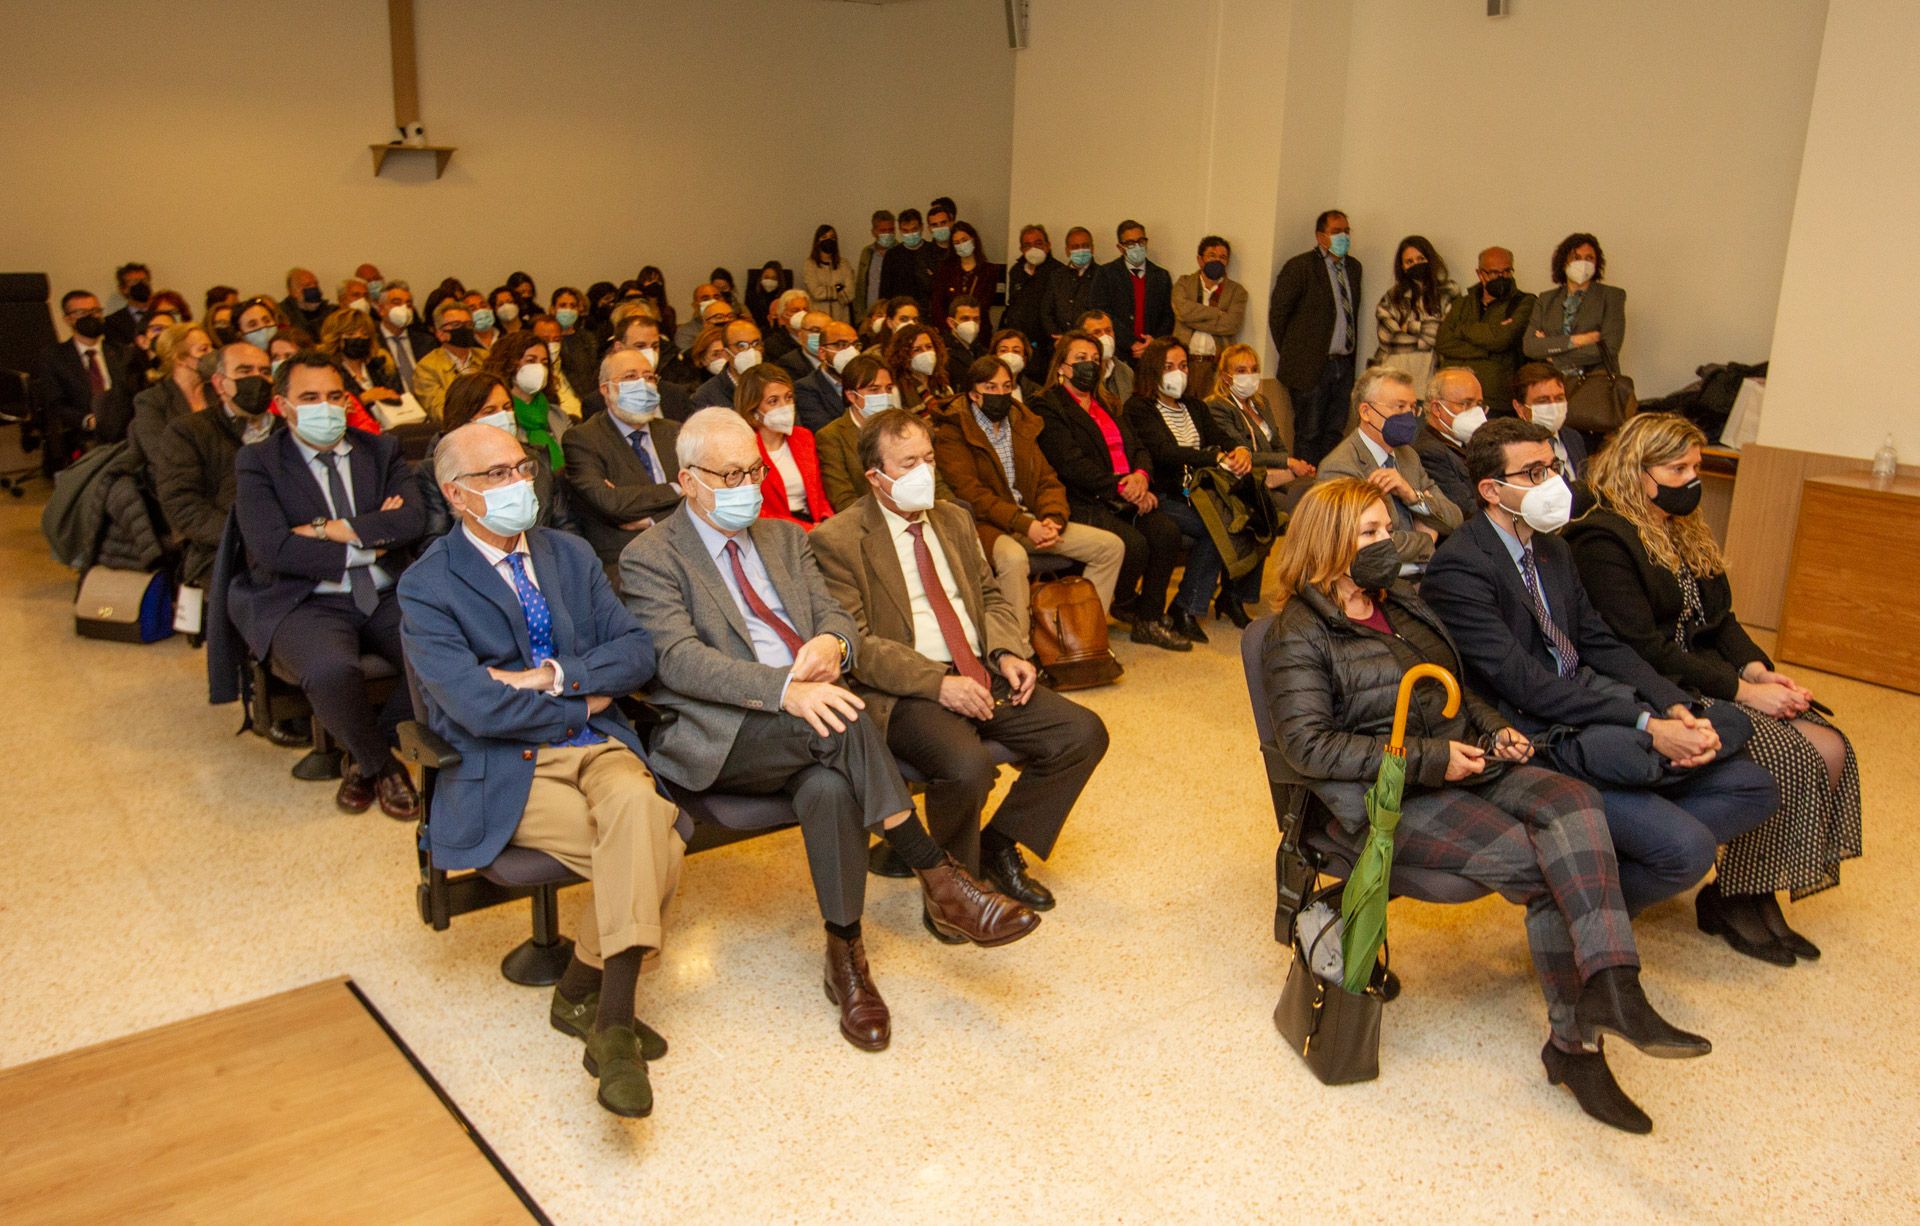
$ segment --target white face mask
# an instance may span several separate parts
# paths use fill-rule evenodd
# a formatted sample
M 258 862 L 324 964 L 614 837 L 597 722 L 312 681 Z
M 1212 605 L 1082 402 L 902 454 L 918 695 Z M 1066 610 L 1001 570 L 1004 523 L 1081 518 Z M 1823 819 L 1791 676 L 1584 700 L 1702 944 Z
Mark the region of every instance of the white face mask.
M 732 360 L 733 367 L 738 372 L 743 373 L 755 366 L 760 364 L 762 360 L 762 352 L 757 346 L 735 354 Z
M 1476 405 L 1454 415 L 1449 426 L 1449 431 L 1457 442 L 1463 446 L 1467 444 L 1472 436 L 1488 419 L 1488 414 L 1483 406 Z
M 545 344 L 551 360 L 558 360 L 561 349 L 561 342 L 557 341 L 550 341 Z
M 931 508 L 935 502 L 936 475 L 934 466 L 930 464 L 920 464 L 898 478 L 889 478 L 889 494 L 900 511 L 909 513 L 925 511 Z
M 1019 353 L 1010 352 L 998 355 L 1012 373 L 1017 376 L 1023 372 L 1025 365 L 1025 357 Z
M 1569 522 L 1573 500 L 1572 490 L 1563 477 L 1556 475 L 1540 485 L 1530 488 L 1517 486 L 1505 481 L 1499 483 L 1508 487 L 1526 490 L 1517 514 L 1534 531 L 1548 533 L 1557 531 Z
M 517 320 L 520 312 L 518 306 L 510 301 L 495 307 L 495 316 L 498 323 L 511 324 Z
M 391 327 L 397 330 L 407 328 L 413 320 L 413 314 L 411 308 L 403 305 L 397 305 L 386 311 L 386 318 Z
M 1557 434 L 1564 424 L 1568 411 L 1568 403 L 1564 399 L 1536 404 L 1530 407 L 1531 421 L 1551 432 Z
M 796 310 L 788 314 L 786 321 L 788 327 L 794 330 L 798 330 L 804 321 L 806 312 L 802 310 Z
M 953 330 L 956 337 L 965 344 L 971 344 L 979 332 L 979 323 L 972 321 L 965 321 L 955 325 Z
M 517 423 L 511 410 L 503 409 L 494 412 L 475 416 L 472 421 L 479 424 L 488 425 L 517 436 Z
M 1022 253 L 1027 264 L 1031 267 L 1037 267 L 1044 263 L 1048 252 L 1038 247 L 1029 247 Z
M 1187 385 L 1187 372 L 1178 370 L 1165 370 L 1162 375 L 1160 385 L 1162 393 L 1177 400 L 1183 395 Z
M 842 372 L 858 354 L 856 348 L 850 345 L 835 352 L 830 359 L 830 364 L 836 373 Z
M 923 376 L 930 376 L 935 370 L 937 359 L 936 353 L 932 350 L 924 350 L 911 356 L 911 370 Z
M 763 291 L 768 293 L 772 293 L 778 290 L 780 284 L 777 278 L 769 277 L 765 277 L 760 280 L 760 285 Z
M 1100 345 L 1104 360 L 1112 360 L 1115 350 L 1115 339 L 1110 333 L 1097 338 Z
M 728 364 L 727 359 L 720 357 L 716 357 L 707 362 L 705 367 L 710 374 L 717 375 L 726 369 Z
M 528 364 L 518 368 L 515 373 L 515 385 L 524 395 L 531 396 L 541 391 L 547 382 L 547 368 L 538 364 Z
M 1257 394 L 1261 380 L 1257 373 L 1248 372 L 1232 375 L 1231 380 L 1232 393 L 1242 399 L 1250 399 Z
M 349 309 L 352 309 L 364 315 L 370 315 L 371 311 L 371 305 L 368 300 L 364 299 L 357 299 L 348 304 Z
M 761 423 L 765 428 L 782 435 L 790 435 L 795 427 L 795 406 L 788 404 L 766 409 L 761 416 Z
M 645 356 L 651 368 L 657 371 L 659 363 L 657 346 L 643 346 L 635 351 Z
M 1568 262 L 1565 268 L 1565 274 L 1569 283 L 1573 285 L 1584 285 L 1591 281 L 1595 273 L 1595 262 L 1588 260 L 1581 259 Z

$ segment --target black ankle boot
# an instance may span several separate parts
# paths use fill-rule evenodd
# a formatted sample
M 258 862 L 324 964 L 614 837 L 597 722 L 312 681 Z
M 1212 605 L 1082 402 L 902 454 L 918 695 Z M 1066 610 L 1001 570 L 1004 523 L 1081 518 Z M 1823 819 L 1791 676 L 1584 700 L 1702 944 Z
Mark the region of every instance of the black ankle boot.
M 1625 1132 L 1643 1135 L 1652 1132 L 1652 1121 L 1622 1090 L 1612 1075 L 1603 1051 L 1574 1053 L 1565 1052 L 1548 1041 L 1541 1054 L 1550 1084 L 1567 1086 L 1584 1112 L 1603 1123 Z
M 1223 592 L 1216 599 L 1213 606 L 1216 616 L 1223 617 L 1237 628 L 1243 630 L 1251 624 L 1252 618 L 1238 598 Z
M 1583 1033 L 1616 1034 L 1646 1054 L 1661 1058 L 1686 1058 L 1707 1055 L 1712 1045 L 1706 1038 L 1677 1028 L 1661 1017 L 1646 998 L 1635 967 L 1613 967 L 1599 971 L 1585 983 L 1576 1007 L 1576 1018 Z
M 1168 622 L 1173 632 L 1193 643 L 1206 643 L 1210 640 L 1193 615 L 1183 610 L 1174 609 L 1168 614 Z

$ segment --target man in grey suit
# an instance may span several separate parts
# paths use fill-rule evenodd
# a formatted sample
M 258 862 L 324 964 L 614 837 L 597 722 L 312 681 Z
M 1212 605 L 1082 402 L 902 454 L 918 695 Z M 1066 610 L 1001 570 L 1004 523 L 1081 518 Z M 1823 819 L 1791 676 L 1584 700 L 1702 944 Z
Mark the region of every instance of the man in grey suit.
M 600 363 L 599 388 L 607 408 L 561 436 L 567 478 L 583 533 L 605 566 L 614 567 L 627 543 L 679 505 L 680 493 L 674 482 L 679 466 L 676 446 L 680 425 L 663 417 L 661 393 L 654 368 L 644 350 L 623 348 L 610 352 Z
M 870 977 L 861 932 L 868 830 L 877 829 L 921 881 L 925 911 L 936 930 L 988 947 L 1011 943 L 1038 926 L 1036 912 L 982 884 L 927 836 L 875 720 L 861 718 L 865 703 L 840 683 L 858 659 L 860 637 L 851 617 L 831 598 L 802 528 L 791 522 L 759 518 L 762 463 L 754 429 L 729 408 L 696 412 L 679 432 L 681 508 L 631 543 L 621 556 L 619 578 L 628 604 L 655 644 L 658 662 L 652 700 L 672 716 L 651 739 L 649 761 L 660 776 L 685 789 L 789 796 L 800 819 L 817 897 L 827 927 L 826 990 L 841 1011 L 841 1032 L 856 1047 L 877 1052 L 890 1041 L 890 1015 Z
M 1439 541 L 1462 523 L 1462 511 L 1427 473 L 1413 444 L 1420 430 L 1419 399 L 1410 375 L 1390 367 L 1372 367 L 1359 378 L 1355 393 L 1360 426 L 1328 452 L 1319 466 L 1319 478 L 1352 477 L 1368 481 L 1385 492 L 1392 519 L 1392 538 L 1405 567 L 1423 567 Z

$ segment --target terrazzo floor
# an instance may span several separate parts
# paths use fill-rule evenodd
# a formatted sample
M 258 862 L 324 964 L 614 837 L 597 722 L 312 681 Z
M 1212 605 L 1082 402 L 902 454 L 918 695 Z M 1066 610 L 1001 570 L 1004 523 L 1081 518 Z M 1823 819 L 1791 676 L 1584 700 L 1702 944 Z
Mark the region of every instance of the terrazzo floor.
M 1273 822 L 1230 627 L 1188 657 L 1118 643 L 1129 676 L 1080 698 L 1108 721 L 1114 746 L 1041 875 L 1062 899 L 1033 938 L 997 951 L 944 947 L 922 933 L 909 883 L 873 881 L 865 928 L 875 976 L 895 1014 L 892 1049 L 870 1056 L 845 1044 L 820 987 L 821 937 L 794 831 L 690 859 L 661 968 L 642 982 L 640 1010 L 674 1045 L 653 1071 L 655 1115 L 623 1122 L 596 1107 L 577 1044 L 547 1026 L 547 994 L 502 980 L 496 961 L 527 932 L 524 904 L 461 918 L 437 934 L 416 919 L 410 826 L 334 810 L 330 786 L 292 779 L 293 753 L 235 733 L 238 710 L 206 705 L 202 656 L 177 638 L 148 648 L 81 640 L 71 633 L 72 577 L 46 555 L 35 498 L 0 501 L 0 739 L 13 763 L 0 830 L 0 1065 L 15 1064 L 343 973 L 357 980 L 556 1222 L 1209 1221 L 1920 1221 L 1920 1010 L 1911 914 L 1920 698 L 1839 679 L 1808 678 L 1855 739 L 1864 768 L 1869 856 L 1846 867 L 1843 886 L 1791 910 L 1827 957 L 1786 971 L 1756 963 L 1695 932 L 1686 898 L 1654 908 L 1636 925 L 1651 995 L 1670 1018 L 1715 1040 L 1709 1059 L 1661 1063 L 1620 1048 L 1615 1073 L 1657 1123 L 1652 1137 L 1632 1138 L 1592 1123 L 1541 1071 L 1544 1019 L 1516 908 L 1492 899 L 1454 909 L 1396 902 L 1389 917 L 1406 993 L 1387 1010 L 1379 1081 L 1332 1090 L 1317 1084 L 1270 1022 L 1288 956 L 1271 938 Z

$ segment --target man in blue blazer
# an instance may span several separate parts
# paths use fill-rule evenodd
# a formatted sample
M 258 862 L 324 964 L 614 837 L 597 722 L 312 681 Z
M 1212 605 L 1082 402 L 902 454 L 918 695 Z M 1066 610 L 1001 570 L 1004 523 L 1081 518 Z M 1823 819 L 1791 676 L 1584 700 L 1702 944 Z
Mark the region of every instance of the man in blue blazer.
M 1121 257 L 1096 269 L 1092 304 L 1111 318 L 1116 342 L 1114 358 L 1120 363 L 1131 366 L 1154 338 L 1172 334 L 1175 323 L 1171 302 L 1172 282 L 1169 272 L 1149 259 L 1147 231 L 1138 221 L 1129 219 L 1121 222 L 1115 232 Z
M 1481 509 L 1434 551 L 1420 591 L 1459 644 L 1469 687 L 1497 704 L 1537 746 L 1544 764 L 1599 788 L 1617 853 L 1623 896 L 1630 914 L 1690 887 L 1713 865 L 1717 846 L 1757 826 L 1777 809 L 1778 793 L 1770 775 L 1740 751 L 1751 734 L 1751 721 L 1732 704 L 1717 704 L 1696 715 L 1693 696 L 1671 682 L 1614 635 L 1581 586 L 1568 545 L 1555 533 L 1566 522 L 1572 498 L 1545 427 L 1519 418 L 1500 418 L 1479 427 L 1466 447 L 1466 463 Z
M 233 513 L 246 547 L 247 573 L 235 579 L 228 593 L 229 616 L 255 656 L 291 677 L 303 688 L 321 725 L 340 741 L 347 754 L 335 803 L 348 812 L 365 812 L 376 800 L 390 817 L 409 821 L 418 816 L 418 797 L 389 751 L 396 726 L 412 712 L 405 685 L 396 685 L 381 709 L 368 702 L 362 655 L 377 655 L 399 672 L 402 667 L 398 608 L 392 589 L 425 528 L 425 515 L 412 470 L 393 439 L 346 428 L 348 396 L 342 372 L 328 354 L 308 349 L 285 361 L 275 379 L 277 406 L 290 428 L 240 449 L 236 457 Z
M 593 883 L 593 909 L 551 1002 L 552 1025 L 587 1040 L 586 1068 L 598 1077 L 600 1104 L 618 1115 L 643 1116 L 652 1108 L 645 1060 L 665 1055 L 665 1041 L 634 1017 L 634 996 L 643 955 L 662 946 L 665 908 L 677 883 L 685 848 L 673 804 L 659 795 L 636 732 L 612 701 L 650 682 L 656 659 L 651 639 L 616 597 L 592 548 L 579 537 L 533 526 L 538 510 L 530 462 L 513 434 L 475 422 L 449 433 L 436 449 L 434 477 L 462 525 L 430 545 L 400 583 L 404 645 L 429 726 L 461 753 L 460 763 L 442 774 L 427 825 L 434 861 L 443 868 L 483 868 L 511 843 L 547 853 Z

